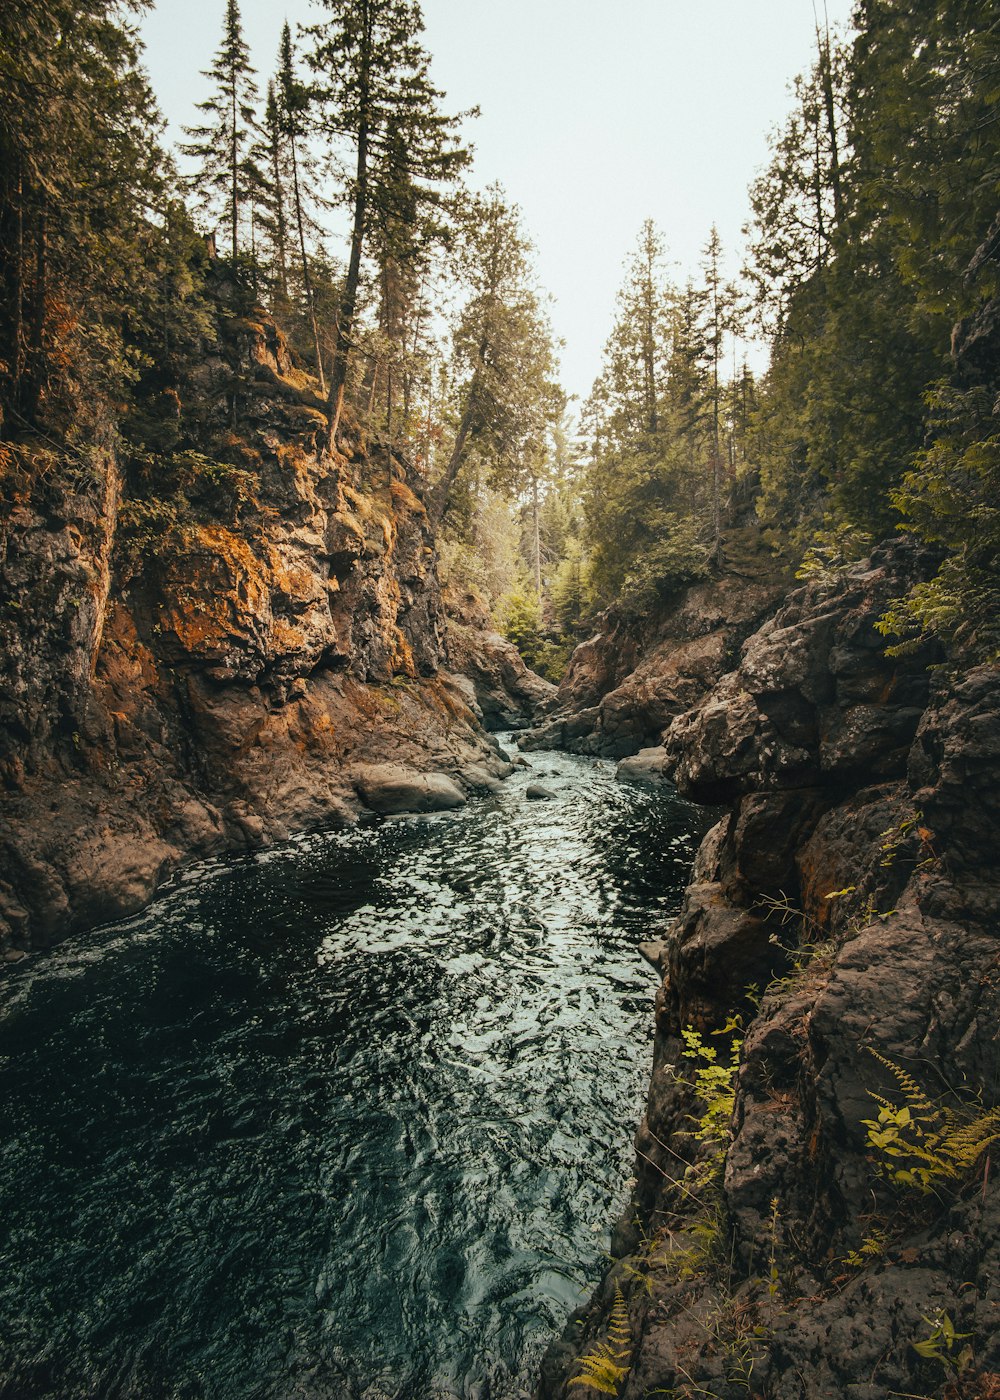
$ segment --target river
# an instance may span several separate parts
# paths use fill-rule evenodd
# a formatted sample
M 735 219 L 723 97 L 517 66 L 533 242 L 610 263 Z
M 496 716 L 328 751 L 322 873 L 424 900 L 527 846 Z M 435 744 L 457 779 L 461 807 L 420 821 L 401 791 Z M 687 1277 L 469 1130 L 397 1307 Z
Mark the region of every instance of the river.
M 701 816 L 669 790 L 653 793 L 615 783 L 612 763 L 543 752 L 493 796 L 448 813 L 310 834 L 264 852 L 183 870 L 145 912 L 20 964 L 0 984 L 0 1066 L 4 1127 L 0 1149 L 0 1395 L 5 1400 L 505 1400 L 530 1395 L 540 1354 L 605 1265 L 609 1226 L 627 1200 L 632 1139 L 648 1080 L 655 976 L 635 945 L 662 932 L 681 897 Z M 526 800 L 528 781 L 545 783 L 552 800 Z

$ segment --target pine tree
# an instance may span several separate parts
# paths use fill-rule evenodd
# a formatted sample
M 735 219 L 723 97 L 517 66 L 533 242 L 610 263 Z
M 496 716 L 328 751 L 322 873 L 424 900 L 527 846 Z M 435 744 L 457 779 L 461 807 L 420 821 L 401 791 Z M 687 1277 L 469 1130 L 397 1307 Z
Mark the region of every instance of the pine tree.
M 283 134 L 287 142 L 291 169 L 293 208 L 299 252 L 302 284 L 314 347 L 317 373 L 322 393 L 326 392 L 323 358 L 319 334 L 316 303 L 311 264 L 307 247 L 306 230 L 309 219 L 306 207 L 307 192 L 306 179 L 308 163 L 304 143 L 308 128 L 308 115 L 311 99 L 310 91 L 298 80 L 295 67 L 295 56 L 288 21 L 283 26 L 279 50 L 278 71 L 278 89 L 279 111 Z
M 51 0 L 43 6 L 27 0 L 7 0 L 0 8 L 0 343 L 0 429 L 7 435 L 25 423 L 82 432 L 87 414 L 98 411 L 102 394 L 121 395 L 137 373 L 136 340 L 169 332 L 176 343 L 195 331 L 185 321 L 193 291 L 184 261 L 191 249 L 173 204 L 168 171 L 157 141 L 159 119 L 149 87 L 139 66 L 137 37 L 110 0 Z M 178 293 L 168 308 L 160 302 L 160 283 L 173 283 Z
M 455 176 L 468 161 L 468 153 L 455 140 L 456 121 L 441 114 L 439 106 L 442 95 L 429 80 L 428 56 L 421 45 L 422 19 L 416 0 L 321 0 L 330 20 L 310 30 L 316 43 L 309 60 L 321 77 L 326 134 L 347 144 L 355 172 L 349 191 L 352 213 L 350 256 L 340 302 L 328 400 L 328 449 L 333 446 L 342 411 L 362 279 L 362 265 L 374 207 L 390 201 L 395 184 L 403 177 L 410 181 L 416 196 L 416 219 L 442 204 L 442 184 Z
M 212 66 L 202 74 L 216 85 L 213 95 L 197 106 L 208 120 L 202 125 L 184 128 L 191 141 L 181 147 L 183 153 L 199 161 L 199 170 L 188 182 L 206 208 L 219 207 L 229 230 L 231 256 L 236 262 L 240 249 L 240 216 L 243 205 L 252 198 L 259 175 L 249 156 L 257 126 L 256 112 L 259 96 L 243 33 L 238 0 L 226 0 L 223 39 Z
M 259 223 L 270 247 L 272 268 L 272 278 L 282 309 L 288 305 L 288 221 L 286 147 L 280 109 L 273 80 L 268 85 L 260 138 L 252 152 L 260 176 L 258 194 L 260 209 Z
M 723 470 L 722 429 L 724 390 L 721 371 L 725 349 L 725 337 L 735 330 L 738 323 L 735 289 L 723 280 L 721 266 L 722 248 L 717 229 L 713 224 L 703 255 L 702 271 L 705 294 L 704 339 L 710 370 L 708 389 L 711 431 L 711 489 L 714 551 L 719 552 L 722 520 L 722 480 Z

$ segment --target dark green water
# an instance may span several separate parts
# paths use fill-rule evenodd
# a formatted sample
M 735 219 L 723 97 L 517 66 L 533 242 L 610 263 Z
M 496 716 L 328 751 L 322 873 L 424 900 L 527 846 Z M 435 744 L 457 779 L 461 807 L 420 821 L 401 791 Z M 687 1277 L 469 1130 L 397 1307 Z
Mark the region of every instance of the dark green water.
M 686 878 L 697 815 L 677 798 L 615 785 L 612 764 L 542 753 L 496 797 L 447 814 L 307 837 L 255 857 L 189 870 L 142 916 L 75 940 L 18 968 L 0 984 L 0 1395 L 6 1400 L 162 1400 L 426 1400 L 440 1396 L 499 1400 L 530 1395 L 540 1353 L 601 1272 L 610 1222 L 626 1200 L 632 1136 L 648 1078 L 654 976 L 634 946 L 664 928 Z M 528 779 L 543 780 L 557 795 L 550 803 L 525 801 Z

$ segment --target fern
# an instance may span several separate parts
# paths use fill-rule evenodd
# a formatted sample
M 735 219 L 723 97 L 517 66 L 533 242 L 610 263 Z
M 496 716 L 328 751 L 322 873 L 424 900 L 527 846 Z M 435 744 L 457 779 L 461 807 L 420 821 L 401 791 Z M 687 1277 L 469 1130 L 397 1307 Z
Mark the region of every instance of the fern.
M 932 1101 L 909 1072 L 869 1046 L 869 1051 L 895 1078 L 905 1102 L 899 1104 L 869 1090 L 870 1096 L 879 1106 L 878 1118 L 863 1120 L 869 1144 L 878 1155 L 881 1172 L 893 1185 L 929 1193 L 946 1183 L 960 1182 L 971 1172 L 985 1151 L 1000 1138 L 1000 1106 L 978 1114 L 970 1109 L 955 1109 Z
M 587 1354 L 580 1358 L 580 1374 L 571 1378 L 569 1384 L 588 1386 L 602 1393 L 617 1396 L 620 1383 L 626 1376 L 630 1366 L 631 1332 L 626 1305 L 620 1286 L 616 1286 L 615 1297 L 610 1316 L 607 1339 L 596 1344 Z

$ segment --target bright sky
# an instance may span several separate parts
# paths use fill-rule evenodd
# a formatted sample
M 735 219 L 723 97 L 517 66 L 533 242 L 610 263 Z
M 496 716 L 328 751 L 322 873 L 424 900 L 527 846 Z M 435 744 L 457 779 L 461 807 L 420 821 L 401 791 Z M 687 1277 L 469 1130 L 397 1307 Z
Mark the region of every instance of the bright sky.
M 767 134 L 789 108 L 789 84 L 815 54 L 814 2 L 806 0 L 423 0 L 427 48 L 433 56 L 433 75 L 453 111 L 479 105 L 482 115 L 467 128 L 476 149 L 475 184 L 501 183 L 522 209 L 526 229 L 536 244 L 539 282 L 554 298 L 550 318 L 562 341 L 563 384 L 568 392 L 585 397 L 600 367 L 601 351 L 611 328 L 622 266 L 646 217 L 654 218 L 665 237 L 679 280 L 694 272 L 713 221 L 737 271 L 741 228 L 748 215 L 747 186 L 767 157 Z M 199 70 L 208 68 L 221 37 L 224 0 L 161 0 L 144 23 L 148 68 L 174 140 L 208 90 Z M 244 27 L 263 86 L 273 69 L 282 22 L 313 23 L 322 8 L 309 0 L 242 0 Z M 846 25 L 852 0 L 826 0 L 831 25 Z

